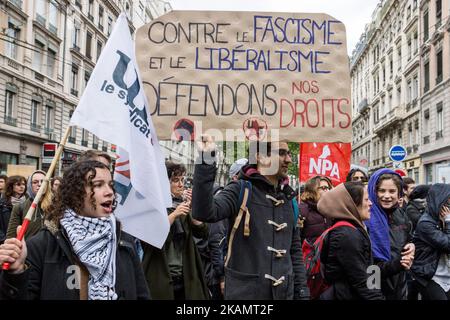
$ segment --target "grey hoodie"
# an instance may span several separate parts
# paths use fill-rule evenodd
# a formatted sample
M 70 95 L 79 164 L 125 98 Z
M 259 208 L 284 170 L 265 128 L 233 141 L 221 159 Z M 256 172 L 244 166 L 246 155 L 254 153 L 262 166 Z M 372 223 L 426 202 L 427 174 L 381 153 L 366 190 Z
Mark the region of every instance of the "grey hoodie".
M 34 199 L 36 195 L 32 190 L 32 184 L 33 176 L 37 173 L 41 173 L 45 176 L 46 174 L 47 173 L 41 170 L 36 170 L 28 177 L 27 182 L 27 193 L 30 199 L 32 200 Z

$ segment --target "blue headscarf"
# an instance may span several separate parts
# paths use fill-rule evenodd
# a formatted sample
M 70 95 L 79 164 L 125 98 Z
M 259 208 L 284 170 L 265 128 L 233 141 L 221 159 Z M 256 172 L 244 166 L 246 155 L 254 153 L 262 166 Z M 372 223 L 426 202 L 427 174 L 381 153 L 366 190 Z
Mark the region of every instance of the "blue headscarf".
M 365 223 L 367 225 L 372 246 L 372 253 L 375 259 L 376 258 L 383 261 L 389 261 L 391 257 L 389 227 L 388 219 L 387 215 L 378 202 L 376 186 L 381 175 L 386 174 L 390 174 L 398 176 L 402 180 L 400 176 L 392 170 L 388 169 L 380 169 L 373 174 L 369 180 L 368 187 L 369 198 L 372 203 L 371 210 L 370 208 L 371 215 L 370 220 Z M 400 195 L 402 194 L 402 190 L 400 190 Z

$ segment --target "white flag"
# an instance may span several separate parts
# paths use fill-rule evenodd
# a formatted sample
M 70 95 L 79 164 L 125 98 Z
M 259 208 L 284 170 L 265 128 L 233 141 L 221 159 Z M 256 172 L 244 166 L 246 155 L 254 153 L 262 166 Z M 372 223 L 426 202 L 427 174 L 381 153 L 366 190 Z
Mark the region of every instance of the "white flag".
M 112 33 L 101 54 L 85 90 L 69 124 L 85 128 L 103 140 L 107 141 L 120 147 L 118 164 L 126 162 L 128 166 L 125 171 L 123 167 L 118 170 L 128 174 L 115 174 L 115 180 L 119 195 L 119 204 L 116 210 L 116 214 L 123 224 L 123 229 L 136 237 L 157 247 L 161 248 L 165 241 L 169 230 L 169 224 L 166 208 L 171 207 L 170 187 L 163 158 L 151 118 L 148 112 L 148 105 L 138 71 L 135 55 L 135 51 L 125 14 L 122 13 L 118 18 Z

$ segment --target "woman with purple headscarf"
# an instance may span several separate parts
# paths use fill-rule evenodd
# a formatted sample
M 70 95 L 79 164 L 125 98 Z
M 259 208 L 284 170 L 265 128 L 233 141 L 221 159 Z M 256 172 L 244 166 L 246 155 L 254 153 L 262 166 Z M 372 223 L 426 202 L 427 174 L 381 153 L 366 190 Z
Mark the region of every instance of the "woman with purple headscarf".
M 369 198 L 373 204 L 371 208 L 371 217 L 367 224 L 369 234 L 372 244 L 372 251 L 375 263 L 380 267 L 381 275 L 381 289 L 387 300 L 402 300 L 406 299 L 407 290 L 406 271 L 410 269 L 414 258 L 415 249 L 414 244 L 410 243 L 412 239 L 411 232 L 412 225 L 404 211 L 399 208 L 399 199 L 402 195 L 402 180 L 400 176 L 392 170 L 386 169 L 380 169 L 373 174 L 369 181 Z

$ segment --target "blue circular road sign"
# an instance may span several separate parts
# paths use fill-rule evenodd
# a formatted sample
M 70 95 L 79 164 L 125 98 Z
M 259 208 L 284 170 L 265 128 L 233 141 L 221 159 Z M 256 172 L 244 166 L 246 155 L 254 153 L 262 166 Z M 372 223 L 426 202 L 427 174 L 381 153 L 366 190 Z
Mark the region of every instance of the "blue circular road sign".
M 389 151 L 389 156 L 392 161 L 394 161 L 398 162 L 402 161 L 406 158 L 407 154 L 406 150 L 403 146 L 399 145 L 395 145 L 391 147 Z

